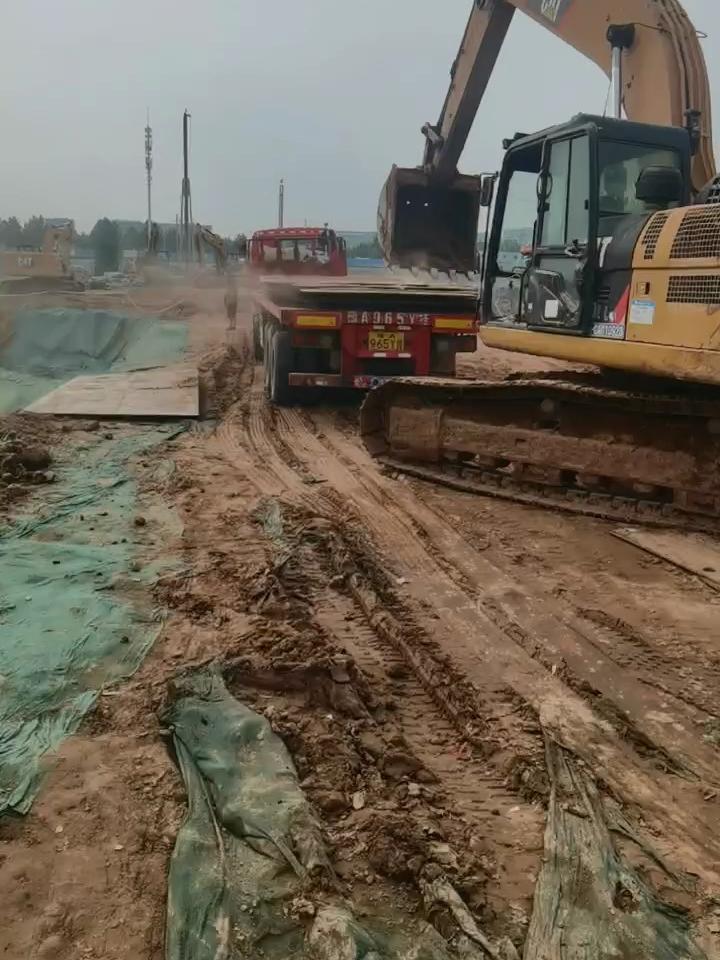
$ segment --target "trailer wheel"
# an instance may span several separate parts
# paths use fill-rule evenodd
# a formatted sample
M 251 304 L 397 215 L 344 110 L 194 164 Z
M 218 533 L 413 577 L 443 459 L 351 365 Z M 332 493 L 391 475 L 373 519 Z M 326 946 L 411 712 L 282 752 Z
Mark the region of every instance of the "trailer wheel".
M 266 399 L 270 400 L 271 394 L 271 377 L 270 379 L 272 356 L 272 343 L 270 342 L 264 351 L 263 362 L 263 376 L 264 392 Z
M 256 315 L 253 318 L 253 326 L 252 335 L 254 360 L 259 363 L 263 361 L 263 349 L 261 335 L 261 318 Z
M 289 405 L 294 397 L 294 392 L 287 382 L 290 371 L 292 358 L 292 344 L 290 331 L 284 330 L 275 330 L 271 336 L 269 355 L 266 359 L 266 370 L 268 370 L 269 382 L 268 396 L 271 402 L 281 406 Z

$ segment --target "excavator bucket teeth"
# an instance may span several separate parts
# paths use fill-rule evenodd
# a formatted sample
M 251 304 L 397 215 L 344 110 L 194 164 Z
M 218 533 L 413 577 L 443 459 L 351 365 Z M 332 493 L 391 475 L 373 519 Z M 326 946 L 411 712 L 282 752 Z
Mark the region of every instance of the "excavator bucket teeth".
M 360 413 L 361 436 L 368 451 L 382 462 L 406 473 L 465 490 L 608 518 L 717 530 L 720 526 L 720 399 L 708 399 L 694 393 L 638 393 L 606 386 L 592 375 L 579 375 L 574 379 L 515 379 L 493 382 L 403 378 L 385 382 L 367 395 Z
M 448 182 L 431 181 L 421 168 L 402 168 L 394 166 L 383 188 L 378 209 L 378 237 L 385 259 L 392 265 L 408 268 L 434 269 L 470 273 L 476 269 L 476 254 L 480 199 L 480 177 L 457 175 Z

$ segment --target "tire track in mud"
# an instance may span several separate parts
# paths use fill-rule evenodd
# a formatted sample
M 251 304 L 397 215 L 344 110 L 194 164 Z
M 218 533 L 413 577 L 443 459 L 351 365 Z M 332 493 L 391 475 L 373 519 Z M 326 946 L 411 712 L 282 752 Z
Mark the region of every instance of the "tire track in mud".
M 676 624 L 671 627 L 655 616 L 648 624 L 648 610 L 633 593 L 623 589 L 618 608 L 642 626 L 638 627 L 615 612 L 611 613 L 596 605 L 598 597 L 583 597 L 582 588 L 575 583 L 560 586 L 553 569 L 531 562 L 532 572 L 525 568 L 520 579 L 506 554 L 490 548 L 493 565 L 505 574 L 534 584 L 533 595 L 545 596 L 556 617 L 584 643 L 624 672 L 631 672 L 637 681 L 664 694 L 664 701 L 674 699 L 673 709 L 685 716 L 687 723 L 699 725 L 708 719 L 716 719 L 719 711 L 717 693 L 720 688 L 720 658 L 709 650 L 708 636 L 698 636 L 698 627 L 690 640 L 683 636 L 682 627 Z M 437 505 L 434 489 L 428 497 L 423 484 L 419 493 L 424 504 L 443 522 L 445 518 Z M 710 603 L 718 605 L 715 592 L 708 589 Z M 475 551 L 474 534 L 467 536 L 469 548 Z M 491 540 L 485 537 L 482 551 L 491 546 Z M 694 590 L 704 589 L 694 584 Z
M 678 640 L 676 649 L 665 647 L 660 655 L 656 649 L 658 644 L 622 618 L 595 607 L 576 606 L 575 628 L 622 669 L 630 669 L 645 683 L 703 713 L 710 719 L 718 719 L 720 715 L 720 704 L 717 693 L 720 688 L 720 664 L 699 656 L 692 646 Z M 707 677 L 712 680 L 712 688 L 708 690 Z
M 672 695 L 672 689 L 662 690 L 663 697 L 654 697 L 637 682 L 637 678 L 624 669 L 597 643 L 590 652 L 586 648 L 592 641 L 585 630 L 565 612 L 555 599 L 527 590 L 520 579 L 513 577 L 505 567 L 478 554 L 467 541 L 449 527 L 446 519 L 424 504 L 420 506 L 410 492 L 408 498 L 415 513 L 407 512 L 407 523 L 426 551 L 465 594 L 470 595 L 497 626 L 514 637 L 534 659 L 542 652 L 546 668 L 551 669 L 555 657 L 556 669 L 568 659 L 576 661 L 576 672 L 581 675 L 594 674 L 597 683 L 603 670 L 607 673 L 604 694 L 617 693 L 625 707 L 627 727 L 647 728 L 637 738 L 650 742 L 657 741 L 659 753 L 665 755 L 665 764 L 672 753 L 697 755 L 698 773 L 714 783 L 717 775 L 714 754 L 697 743 L 697 725 L 702 722 L 702 707 L 687 697 L 679 697 L 674 705 L 675 723 L 669 738 L 665 718 L 655 723 L 647 721 L 650 716 L 660 717 L 667 711 L 667 694 Z M 684 718 L 685 737 L 680 739 L 677 727 L 678 714 Z M 397 492 L 386 487 L 388 494 L 383 503 L 396 500 Z M 679 755 L 673 765 L 680 770 L 686 765 Z M 665 670 L 670 676 L 677 670 L 674 664 Z M 356 466 L 362 470 L 361 458 L 356 459 Z
M 228 413 L 216 430 L 214 446 L 233 464 L 255 488 L 259 495 L 282 496 L 291 491 L 296 494 L 301 490 L 301 482 L 296 472 L 286 465 L 269 439 L 273 432 L 268 422 L 272 412 L 265 400 L 257 375 L 258 368 L 249 363 L 247 385 L 240 400 Z
M 402 591 L 420 622 L 434 616 L 432 631 L 449 658 L 471 682 L 490 713 L 502 714 L 506 708 L 497 700 L 499 690 L 510 690 L 539 713 L 544 728 L 592 766 L 602 781 L 662 837 L 669 860 L 688 864 L 712 886 L 720 887 L 717 844 L 708 845 L 707 838 L 712 835 L 712 809 L 702 802 L 702 788 L 658 770 L 653 756 L 639 756 L 631 742 L 597 710 L 597 699 L 583 696 L 563 682 L 562 674 L 551 670 L 507 633 L 508 616 L 497 617 L 497 594 L 491 598 L 491 583 L 501 580 L 500 598 L 513 611 L 530 618 L 531 628 L 523 621 L 520 626 L 532 636 L 538 626 L 543 628 L 534 640 L 542 645 L 559 621 L 548 617 L 540 598 L 513 590 L 506 596 L 498 570 L 490 568 L 490 580 L 478 576 L 478 554 L 443 520 L 434 517 L 412 491 L 383 478 L 361 448 L 334 428 L 332 414 L 322 411 L 268 410 L 255 382 L 248 398 L 250 427 L 245 442 L 234 434 L 232 419 L 225 425 L 223 441 L 227 454 L 247 463 L 246 444 L 251 448 L 255 463 L 250 477 L 260 493 L 283 493 L 320 515 L 350 517 L 369 530 L 380 552 L 378 562 L 386 569 L 406 571 L 409 579 Z M 702 746 L 689 755 L 704 777 L 708 770 Z M 583 676 L 588 665 L 573 673 Z M 424 528 L 426 536 L 418 536 L 418 528 Z
M 497 626 L 517 640 L 535 659 L 542 650 L 548 670 L 554 665 L 547 662 L 548 650 L 562 666 L 566 655 L 588 661 L 589 668 L 579 672 L 597 675 L 603 668 L 611 673 L 605 694 L 629 705 L 638 704 L 633 718 L 631 705 L 623 722 L 628 728 L 649 726 L 645 731 L 638 730 L 637 741 L 650 745 L 655 740 L 664 765 L 679 771 L 686 766 L 682 754 L 699 754 L 696 760 L 700 772 L 712 783 L 718 781 L 714 753 L 698 744 L 697 728 L 707 716 L 716 716 L 716 698 L 707 692 L 699 697 L 688 696 L 682 688 L 687 682 L 678 683 L 678 667 L 685 679 L 690 651 L 685 651 L 682 666 L 673 658 L 669 663 L 645 641 L 647 670 L 632 674 L 627 671 L 628 662 L 617 662 L 612 652 L 612 644 L 593 635 L 601 632 L 590 623 L 586 625 L 553 598 L 528 592 L 520 580 L 511 576 L 505 564 L 479 556 L 469 543 L 448 528 L 446 517 L 440 516 L 430 505 L 428 514 L 407 515 L 408 524 L 442 568 L 464 592 L 473 596 Z M 667 696 L 675 698 L 673 730 L 668 742 L 666 717 L 648 725 L 648 715 L 660 717 L 667 709 Z M 720 679 L 720 671 L 714 664 L 702 663 L 700 672 Z M 678 738 L 678 714 L 684 718 L 685 738 Z M 463 561 L 469 547 L 474 552 L 471 571 Z M 653 698 L 640 684 L 659 690 L 664 696 Z M 666 681 L 660 684 L 654 679 L 659 673 Z M 675 762 L 670 758 L 671 751 L 679 754 Z M 701 688 L 701 681 L 696 680 L 692 687 Z M 582 650 L 588 644 L 592 645 L 592 651 Z
M 394 676 L 397 717 L 410 746 L 456 803 L 456 814 L 468 820 L 478 841 L 496 849 L 503 867 L 489 887 L 498 911 L 510 902 L 521 903 L 528 912 L 541 853 L 544 816 L 542 808 L 521 796 L 522 790 L 535 799 L 533 783 L 543 780 L 529 760 L 533 745 L 541 755 L 540 728 L 536 725 L 523 742 L 495 757 L 498 768 L 486 758 L 478 758 L 465 739 L 462 721 L 451 722 L 435 697 L 430 695 L 405 658 L 391 642 L 369 624 L 357 601 L 325 586 L 332 572 L 304 559 L 314 617 L 340 648 L 345 648 L 366 675 Z M 268 408 L 255 382 L 241 408 L 220 427 L 217 436 L 224 453 L 247 469 L 247 447 L 254 456 L 248 476 L 260 496 L 277 496 L 295 503 L 311 514 L 336 519 L 351 508 L 334 485 L 313 482 L 323 475 L 337 473 L 337 453 L 322 446 L 296 411 Z M 503 712 L 497 723 L 507 726 L 504 715 L 521 725 L 520 708 L 510 695 L 496 689 L 493 704 Z M 411 539 L 408 562 L 422 561 L 429 575 L 436 575 L 436 567 Z M 393 510 L 399 544 L 408 542 L 403 512 Z M 246 417 L 246 436 L 238 435 L 237 420 Z M 309 445 L 297 441 L 311 439 Z
M 543 849 L 544 814 L 542 808 L 523 799 L 472 750 L 408 666 L 406 659 L 390 644 L 371 628 L 355 600 L 321 585 L 326 573 L 319 564 L 306 568 L 312 586 L 310 594 L 316 619 L 337 646 L 347 651 L 371 685 L 375 679 L 390 679 L 393 702 L 393 718 L 398 724 L 413 753 L 434 776 L 453 803 L 453 814 L 469 826 L 476 841 L 494 852 L 501 868 L 488 883 L 488 900 L 499 914 L 506 910 L 509 903 L 520 902 L 529 916 L 535 879 Z
M 677 750 L 674 734 L 666 747 L 666 726 L 675 722 L 676 704 L 668 714 L 666 701 L 655 702 L 658 714 L 649 734 L 644 730 L 648 715 L 641 709 L 635 723 L 628 718 L 624 731 L 618 724 L 617 711 L 598 711 L 598 699 L 593 687 L 587 695 L 579 684 L 573 692 L 558 678 L 562 691 L 559 700 L 555 678 L 541 662 L 542 671 L 532 682 L 522 658 L 511 657 L 501 671 L 524 699 L 540 708 L 553 703 L 553 712 L 544 719 L 564 741 L 593 764 L 598 756 L 607 758 L 599 772 L 618 795 L 638 805 L 638 817 L 655 817 L 672 839 L 672 846 L 681 851 L 691 837 L 694 850 L 702 850 L 713 884 L 720 879 L 704 842 L 712 833 L 713 812 L 702 799 L 708 792 L 704 784 L 667 783 L 666 768 L 684 773 L 686 754 L 703 778 L 714 784 L 717 776 L 711 749 L 703 743 L 691 713 L 686 718 L 685 750 Z M 401 509 L 408 519 L 402 526 L 407 541 L 409 531 L 425 526 L 423 553 L 441 561 L 435 564 L 435 582 L 440 568 L 467 597 L 469 579 L 474 582 L 473 598 L 490 593 L 489 585 L 500 580 L 503 590 L 508 588 L 501 571 L 489 569 L 490 577 L 469 577 L 464 558 L 475 568 L 479 555 L 448 526 L 445 518 L 428 522 L 427 512 L 411 493 L 403 491 L 409 505 Z M 396 494 L 371 465 L 369 477 L 363 450 L 332 429 L 332 414 L 321 413 L 313 416 L 316 426 L 313 439 L 320 435 L 337 456 L 355 469 L 345 490 L 362 485 L 370 502 L 379 500 L 391 513 Z M 524 635 L 530 634 L 535 644 L 545 645 L 559 627 L 563 627 L 567 638 L 568 627 L 553 616 L 549 623 L 540 598 L 540 616 L 535 612 L 539 601 L 512 584 L 508 604 L 514 615 L 509 623 L 506 612 L 499 617 L 494 603 L 480 604 L 475 613 L 476 633 L 484 632 L 481 613 L 510 640 L 506 629 L 519 619 Z M 671 816 L 656 798 L 669 788 L 688 815 Z M 287 430 L 305 444 L 308 432 L 299 416 L 291 411 Z M 611 680 L 630 682 L 635 696 L 643 692 L 633 678 L 616 670 Z M 489 661 L 504 654 L 501 638 L 497 638 L 488 652 Z M 574 722 L 566 717 L 560 703 L 576 701 Z M 381 544 L 387 543 L 388 532 L 382 523 L 374 528 Z M 406 547 L 395 552 L 400 562 L 411 560 Z M 584 716 L 577 700 L 588 705 L 592 713 Z M 590 663 L 579 674 L 595 671 Z M 467 650 L 465 659 L 469 666 L 473 659 Z M 612 684 L 606 698 L 612 704 Z M 477 669 L 467 671 L 475 681 Z M 550 688 L 546 694 L 539 693 L 544 685 Z M 609 762 L 608 747 L 615 758 Z M 659 741 L 656 755 L 651 749 Z M 523 615 L 516 618 L 518 606 Z

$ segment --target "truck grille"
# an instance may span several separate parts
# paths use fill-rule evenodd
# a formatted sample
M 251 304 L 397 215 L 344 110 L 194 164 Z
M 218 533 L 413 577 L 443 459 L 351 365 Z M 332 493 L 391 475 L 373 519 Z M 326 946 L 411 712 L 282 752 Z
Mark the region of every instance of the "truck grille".
M 646 227 L 641 241 L 644 248 L 644 260 L 649 261 L 653 259 L 655 255 L 657 246 L 660 236 L 669 216 L 668 212 L 661 212 L 656 214 L 651 218 Z
M 720 274 L 713 275 L 690 275 L 670 276 L 667 298 L 667 303 L 691 303 L 709 305 L 720 305 Z
M 700 207 L 691 208 L 686 211 L 673 243 L 670 255 L 672 259 L 720 258 L 720 204 Z

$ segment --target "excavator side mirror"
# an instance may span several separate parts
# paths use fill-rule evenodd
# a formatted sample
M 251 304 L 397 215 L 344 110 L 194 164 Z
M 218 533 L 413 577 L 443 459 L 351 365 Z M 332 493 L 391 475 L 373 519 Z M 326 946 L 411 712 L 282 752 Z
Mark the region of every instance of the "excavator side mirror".
M 673 166 L 647 166 L 640 174 L 636 183 L 636 198 L 640 201 L 655 205 L 663 205 L 682 201 L 684 184 L 681 171 Z
M 492 174 L 493 175 L 482 175 L 480 183 L 480 206 L 484 208 L 490 208 L 493 201 L 496 175 Z

